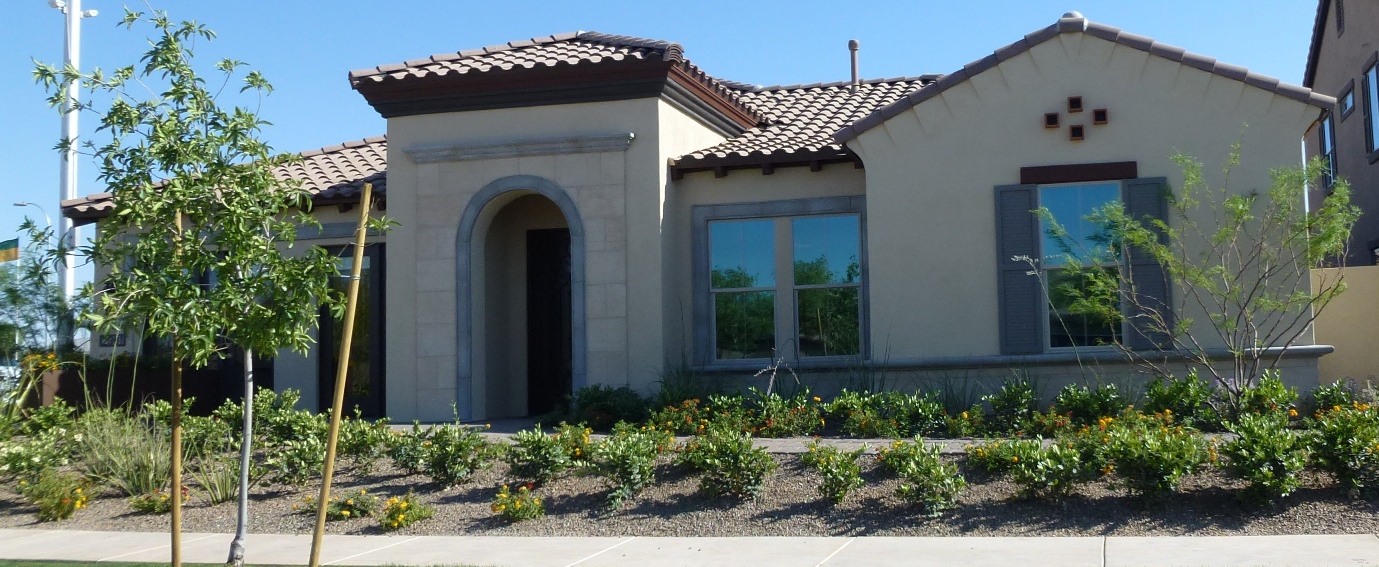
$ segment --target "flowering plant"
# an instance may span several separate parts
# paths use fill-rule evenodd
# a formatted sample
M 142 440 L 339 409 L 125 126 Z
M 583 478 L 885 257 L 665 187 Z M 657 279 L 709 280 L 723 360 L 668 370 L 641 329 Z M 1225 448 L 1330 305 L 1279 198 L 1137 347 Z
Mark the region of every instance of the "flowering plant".
M 528 484 L 521 486 L 514 492 L 505 484 L 499 489 L 491 506 L 492 511 L 511 523 L 538 518 L 545 515 L 544 507 L 540 498 L 535 496 L 532 492 L 533 484 Z
M 389 498 L 385 503 L 382 517 L 380 519 L 381 528 L 385 531 L 392 531 L 405 528 L 412 524 L 432 517 L 434 510 L 429 506 L 419 501 L 413 493 L 409 491 L 405 496 Z
M 20 492 L 38 507 L 37 515 L 40 521 L 59 521 L 71 517 L 76 511 L 85 508 L 90 498 L 87 481 L 79 476 L 48 469 L 44 471 L 32 482 L 25 480 L 19 482 Z
M 326 519 L 330 521 L 347 520 L 353 518 L 373 516 L 379 509 L 379 497 L 369 494 L 364 488 L 356 492 L 350 492 L 340 496 L 332 496 L 327 504 L 326 511 Z M 307 496 L 301 505 L 294 504 L 292 509 L 304 514 L 315 514 L 318 508 L 316 496 Z
M 130 506 L 137 512 L 147 514 L 163 514 L 168 512 L 172 509 L 171 492 L 156 489 L 150 493 L 134 496 L 129 499 Z M 189 501 L 189 489 L 183 485 L 181 489 L 183 502 Z

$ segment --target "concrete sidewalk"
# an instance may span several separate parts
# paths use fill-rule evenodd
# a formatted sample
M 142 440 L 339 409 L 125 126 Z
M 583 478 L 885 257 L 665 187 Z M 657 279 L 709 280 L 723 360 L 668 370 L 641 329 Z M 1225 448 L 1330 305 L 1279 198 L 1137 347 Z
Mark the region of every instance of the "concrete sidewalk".
M 639 567 L 643 566 L 696 567 L 721 566 L 779 567 L 1004 566 L 1038 567 L 1221 566 L 1379 566 L 1379 538 L 1373 535 L 1245 536 L 1231 537 L 854 537 L 755 537 L 727 538 L 620 537 L 368 536 L 330 535 L 322 552 L 323 565 L 460 565 L 526 567 Z M 167 533 L 0 529 L 0 559 L 144 562 L 169 562 Z M 254 564 L 305 565 L 309 555 L 310 535 L 249 535 L 247 562 Z M 232 535 L 187 533 L 183 540 L 184 562 L 222 563 Z

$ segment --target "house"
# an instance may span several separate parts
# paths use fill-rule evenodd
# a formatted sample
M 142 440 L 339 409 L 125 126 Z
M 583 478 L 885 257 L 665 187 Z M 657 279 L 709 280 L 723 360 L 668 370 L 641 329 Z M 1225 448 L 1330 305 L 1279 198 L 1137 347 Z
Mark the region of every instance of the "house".
M 1379 262 L 1379 56 L 1379 4 L 1369 1 L 1320 0 L 1304 74 L 1303 86 L 1337 98 L 1336 108 L 1310 129 L 1305 138 L 1308 157 L 1323 156 L 1329 160 L 1331 176 L 1347 179 L 1353 189 L 1351 199 L 1363 212 L 1353 231 L 1350 253 L 1345 260 L 1349 266 L 1374 265 Z M 1328 183 L 1311 191 L 1309 201 L 1314 208 L 1330 193 Z
M 443 420 L 455 409 L 465 420 L 539 414 L 580 386 L 604 384 L 652 392 L 663 374 L 685 363 L 699 372 L 747 380 L 777 359 L 822 391 L 835 390 L 867 372 L 887 371 L 918 378 L 1005 379 L 1015 368 L 1054 387 L 1078 379 L 1130 379 L 1135 369 L 1102 343 L 1121 336 L 1137 348 L 1157 348 L 1142 332 L 1050 309 L 1041 282 L 1059 269 L 1012 259 L 1050 256 L 1033 209 L 1047 206 L 1064 225 L 1102 204 L 1121 200 L 1135 215 L 1165 215 L 1165 190 L 1182 182 L 1170 155 L 1186 151 L 1208 164 L 1222 164 L 1235 141 L 1244 144 L 1243 161 L 1231 183 L 1241 191 L 1268 185 L 1268 169 L 1299 163 L 1298 139 L 1331 109 L 1334 99 L 1071 14 L 949 74 L 765 88 L 715 78 L 688 60 L 679 44 L 589 32 L 547 36 L 350 72 L 350 84 L 387 122 L 387 136 L 312 152 L 290 173 L 316 192 L 324 231 L 301 235 L 327 246 L 343 244 L 351 206 L 363 181 L 386 182 L 386 213 L 401 225 L 377 240 L 368 255 L 368 353 L 353 361 L 350 395 L 397 419 Z M 322 348 L 304 357 L 285 353 L 276 360 L 275 386 L 300 388 L 312 400 L 329 383 L 333 354 Z M 1330 350 L 1307 336 L 1286 354 L 1285 377 L 1294 384 L 1316 384 L 1317 356 Z M 65 204 L 68 216 L 98 220 L 111 198 L 100 195 Z M 1153 266 L 1134 265 L 1147 293 L 1166 301 L 1173 292 Z M 332 345 L 328 324 L 320 344 Z

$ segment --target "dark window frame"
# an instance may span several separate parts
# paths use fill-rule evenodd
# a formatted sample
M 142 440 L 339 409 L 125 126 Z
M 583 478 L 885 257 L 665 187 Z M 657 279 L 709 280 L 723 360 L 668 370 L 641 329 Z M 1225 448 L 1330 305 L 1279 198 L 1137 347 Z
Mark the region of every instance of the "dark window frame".
M 1333 186 L 1338 174 L 1338 164 L 1335 127 L 1336 121 L 1331 113 L 1326 113 L 1319 122 L 1318 133 L 1319 155 L 1327 159 L 1327 168 L 1325 172 L 1324 188 L 1330 190 Z
M 1372 164 L 1379 160 L 1379 137 L 1375 131 L 1379 123 L 1379 117 L 1375 116 L 1376 112 L 1375 107 L 1379 105 L 1379 85 L 1374 84 L 1379 81 L 1379 51 L 1375 51 L 1368 59 L 1362 69 L 1362 92 L 1361 103 L 1364 109 L 1365 150 L 1368 162 Z
M 1337 98 L 1337 110 L 1340 115 L 1340 122 L 1345 121 L 1349 116 L 1353 114 L 1356 106 L 1355 101 L 1355 81 L 1352 77 L 1347 83 L 1340 92 Z M 1347 108 L 1344 103 L 1348 98 L 1351 104 Z
M 1340 37 L 1345 32 L 1345 21 L 1344 0 L 1335 0 L 1336 16 L 1336 25 L 1337 37 Z

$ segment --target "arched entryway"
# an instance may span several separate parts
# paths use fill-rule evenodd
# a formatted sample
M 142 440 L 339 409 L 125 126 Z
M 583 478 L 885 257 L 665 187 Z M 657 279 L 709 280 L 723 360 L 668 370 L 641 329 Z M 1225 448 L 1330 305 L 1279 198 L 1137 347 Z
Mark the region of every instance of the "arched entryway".
M 550 181 L 536 176 L 510 176 L 490 183 L 471 200 L 461 220 L 457 250 L 458 357 L 457 402 L 461 419 L 493 419 L 546 413 L 573 391 L 585 385 L 584 276 L 583 227 L 570 195 Z

